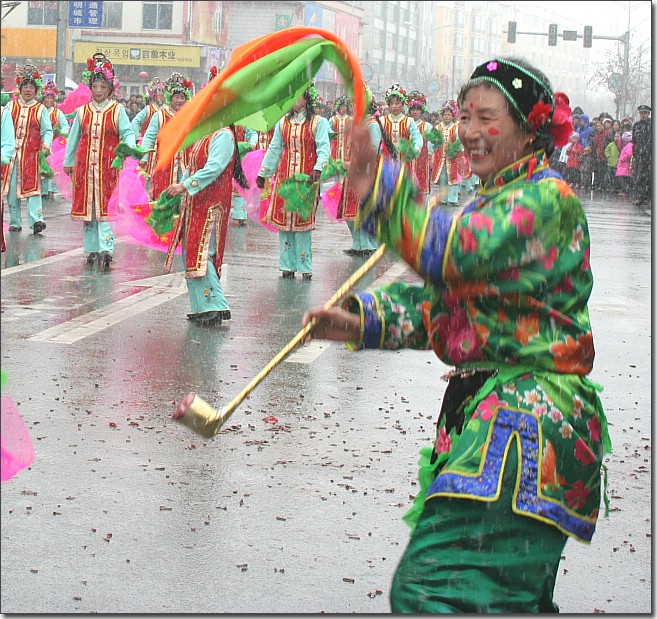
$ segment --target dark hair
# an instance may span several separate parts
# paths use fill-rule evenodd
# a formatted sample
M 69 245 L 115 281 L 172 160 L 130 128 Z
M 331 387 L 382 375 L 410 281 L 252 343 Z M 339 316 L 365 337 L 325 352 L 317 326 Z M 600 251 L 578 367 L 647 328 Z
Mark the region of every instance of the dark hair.
M 235 129 L 235 127 L 232 123 L 229 127 L 232 133 L 234 139 L 234 143 L 235 161 L 233 172 L 233 177 L 238 184 L 243 188 L 248 189 L 249 185 L 242 167 L 241 162 L 241 158 L 239 153 L 238 142 Z
M 551 95 L 553 91 L 549 80 L 543 72 L 533 66 L 524 59 L 512 57 L 506 57 L 502 59 L 519 67 L 532 75 L 548 89 Z M 505 99 L 507 107 L 515 125 L 524 133 L 528 135 L 536 132 L 534 132 L 516 108 L 509 100 L 506 93 L 502 93 Z M 536 139 L 533 144 L 535 149 L 544 149 L 549 158 L 555 149 L 554 139 L 549 132 L 540 134 L 536 133 Z M 472 81 L 472 76 L 461 88 L 457 100 L 460 106 L 462 104 L 469 90 L 477 86 L 483 86 L 490 89 L 495 88 L 501 92 L 500 88 L 494 83 L 487 81 Z

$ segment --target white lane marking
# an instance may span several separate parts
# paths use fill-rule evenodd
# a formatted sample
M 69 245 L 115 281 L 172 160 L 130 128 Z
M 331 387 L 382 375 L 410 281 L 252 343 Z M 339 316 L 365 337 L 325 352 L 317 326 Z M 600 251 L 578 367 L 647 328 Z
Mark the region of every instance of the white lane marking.
M 97 333 L 122 321 L 149 310 L 178 296 L 185 293 L 185 288 L 169 288 L 152 287 L 117 302 L 38 333 L 29 338 L 30 341 L 48 342 L 70 344 Z
M 312 340 L 307 344 L 302 344 L 285 359 L 285 362 L 290 363 L 310 364 L 314 361 L 326 350 L 332 345 L 336 343 L 343 345 L 343 342 L 335 342 L 327 340 Z M 404 261 L 398 261 L 386 271 L 369 286 L 371 288 L 395 281 L 410 268 Z
M 186 292 L 184 273 L 173 273 L 131 282 L 123 282 L 122 285 L 131 286 L 148 286 L 146 289 L 119 301 L 45 330 L 30 337 L 30 341 L 34 341 L 71 344 L 148 310 L 177 297 Z
M 0 277 L 2 277 L 34 268 L 58 262 L 73 256 L 83 254 L 83 248 L 79 248 L 72 250 L 37 260 L 6 268 L 0 271 Z

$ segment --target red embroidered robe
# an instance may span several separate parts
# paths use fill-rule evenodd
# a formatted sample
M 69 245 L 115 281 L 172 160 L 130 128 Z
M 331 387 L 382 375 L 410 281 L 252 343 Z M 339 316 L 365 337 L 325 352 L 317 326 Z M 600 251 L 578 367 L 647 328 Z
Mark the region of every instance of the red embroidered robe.
M 97 221 L 108 221 L 108 205 L 109 199 L 118 181 L 119 170 L 112 168 L 111 164 L 115 157 L 115 149 L 120 142 L 119 128 L 119 116 L 122 106 L 115 101 L 110 101 L 101 109 L 97 109 L 91 102 L 78 109 L 77 117 L 80 127 L 80 139 L 77 150 L 72 178 L 73 192 L 73 201 L 71 216 L 73 220 L 92 221 L 92 209 L 94 209 Z
M 319 116 L 314 115 L 309 122 L 305 116 L 299 120 L 289 119 L 287 115 L 279 121 L 279 125 L 284 146 L 276 175 L 277 183 L 293 175 L 299 173 L 310 175 L 317 161 L 315 135 Z M 310 214 L 306 219 L 296 212 L 287 212 L 284 201 L 275 189 L 270 201 L 266 216 L 266 223 L 283 232 L 302 232 L 315 230 L 315 216 L 319 198 L 319 182 Z
M 235 162 L 235 144 L 233 139 L 233 155 L 229 163 L 219 176 L 206 187 L 194 195 L 185 194 L 181 206 L 181 212 L 173 231 L 165 262 L 166 269 L 171 270 L 175 249 L 185 235 L 185 278 L 197 278 L 206 276 L 212 230 L 215 229 L 215 255 L 212 261 L 220 277 L 230 213 L 232 190 L 232 181 Z M 232 131 L 225 127 L 201 139 L 190 148 L 188 169 L 190 177 L 205 166 L 208 160 L 210 145 L 214 136 L 221 132 L 228 132 L 232 136 Z
M 330 157 L 335 160 L 349 161 L 350 157 L 350 128 L 353 118 L 347 115 L 341 116 L 336 114 L 330 120 L 330 125 L 329 129 L 337 135 L 330 140 Z
M 427 195 L 430 191 L 430 175 L 429 166 L 430 158 L 428 152 L 428 143 L 424 135 L 425 132 L 431 129 L 431 124 L 426 121 L 420 119 L 415 121 L 418 129 L 423 138 L 423 145 L 418 157 L 410 162 L 410 168 L 417 180 L 421 190 Z
M 401 114 L 398 120 L 393 119 L 391 114 L 386 114 L 381 122 L 383 130 L 397 148 L 400 139 L 410 140 L 410 123 L 415 122 L 412 118 L 403 114 Z M 383 149 L 385 154 L 389 155 L 384 143 Z
M 9 186 L 14 167 L 17 166 L 17 196 L 19 200 L 41 195 L 41 177 L 39 169 L 39 152 L 43 145 L 41 135 L 41 119 L 45 106 L 35 101 L 27 105 L 19 100 L 10 100 L 5 107 L 6 111 L 11 113 L 15 131 L 16 153 L 8 165 L 2 167 L 2 194 L 7 195 L 9 191 Z
M 442 132 L 443 136 L 443 142 L 434 152 L 432 156 L 432 169 L 431 182 L 435 184 L 439 183 L 442 170 L 446 165 L 448 184 L 451 185 L 459 184 L 459 167 L 461 158 L 460 154 L 453 158 L 447 157 L 447 146 L 452 143 L 458 141 L 458 122 L 454 122 L 446 127 L 442 121 L 436 125 L 436 129 Z
M 172 184 L 179 182 L 179 177 L 176 173 L 179 167 L 183 171 L 188 167 L 189 153 L 191 146 L 181 151 L 177 151 L 169 164 L 163 168 L 155 171 L 155 167 L 157 162 L 157 150 L 150 156 L 147 170 L 151 177 L 151 187 L 150 189 L 151 199 L 156 201 L 164 190 Z M 165 125 L 173 119 L 175 115 L 171 110 L 169 106 L 165 106 L 156 113 L 159 124 L 159 133 Z

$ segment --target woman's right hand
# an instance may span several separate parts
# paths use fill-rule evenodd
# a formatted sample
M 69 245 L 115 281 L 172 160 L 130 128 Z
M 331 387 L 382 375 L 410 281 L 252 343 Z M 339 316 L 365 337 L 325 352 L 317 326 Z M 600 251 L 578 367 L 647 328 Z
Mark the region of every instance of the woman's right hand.
M 308 342 L 312 339 L 323 339 L 339 341 L 359 341 L 361 332 L 360 316 L 347 311 L 339 307 L 332 307 L 328 309 L 321 307 L 307 311 L 302 318 L 302 326 L 305 327 L 315 318 L 317 324 L 303 342 Z

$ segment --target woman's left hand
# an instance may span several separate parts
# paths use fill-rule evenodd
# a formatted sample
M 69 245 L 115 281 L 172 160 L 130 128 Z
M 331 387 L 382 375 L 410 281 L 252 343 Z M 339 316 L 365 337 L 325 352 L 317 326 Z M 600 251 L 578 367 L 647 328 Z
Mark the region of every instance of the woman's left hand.
M 182 195 L 185 189 L 183 183 L 175 183 L 171 185 L 166 189 L 167 194 L 173 197 L 177 196 Z

